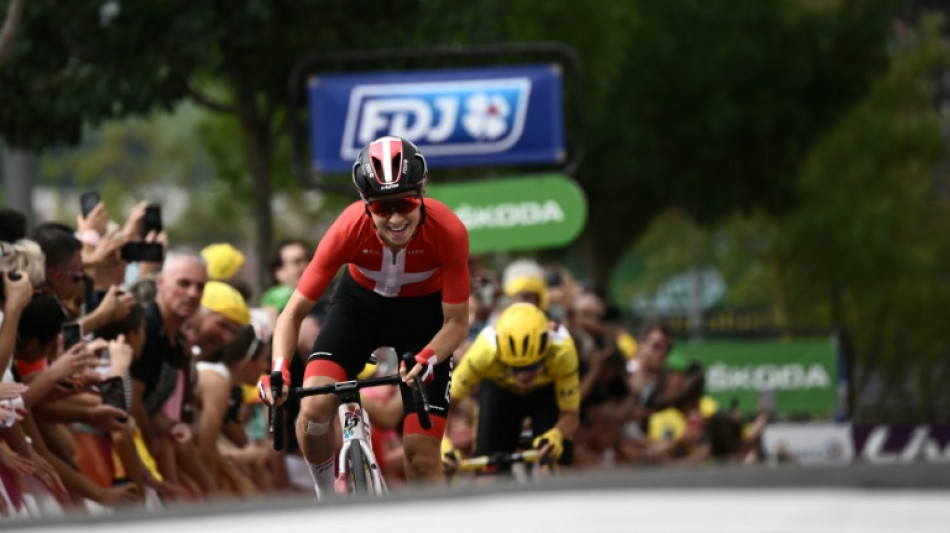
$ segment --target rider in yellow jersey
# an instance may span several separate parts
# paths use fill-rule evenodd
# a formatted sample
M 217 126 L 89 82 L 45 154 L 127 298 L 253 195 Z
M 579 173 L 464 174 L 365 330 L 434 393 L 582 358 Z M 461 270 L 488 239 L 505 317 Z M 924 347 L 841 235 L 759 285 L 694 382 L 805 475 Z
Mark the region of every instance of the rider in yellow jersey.
M 565 327 L 551 323 L 540 308 L 528 303 L 514 303 L 499 316 L 495 325 L 484 328 L 463 357 L 452 377 L 451 398 L 454 402 L 471 395 L 477 387 L 479 411 L 474 452 L 476 456 L 515 451 L 525 419 L 530 417 L 535 447 L 544 443 L 543 451 L 562 464 L 569 464 L 572 456 L 572 440 L 579 423 L 579 367 L 577 351 L 573 340 Z

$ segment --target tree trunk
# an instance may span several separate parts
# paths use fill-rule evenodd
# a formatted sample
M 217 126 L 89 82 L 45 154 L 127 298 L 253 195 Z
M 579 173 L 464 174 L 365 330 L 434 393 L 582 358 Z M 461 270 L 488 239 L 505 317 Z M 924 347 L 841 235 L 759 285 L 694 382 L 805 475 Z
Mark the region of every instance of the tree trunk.
M 267 283 L 266 270 L 263 265 L 271 253 L 273 234 L 273 218 L 271 208 L 271 200 L 272 194 L 271 177 L 273 165 L 273 139 L 262 140 L 254 154 L 251 166 L 253 178 L 253 205 L 255 225 L 255 230 L 253 235 L 255 260 L 251 262 L 256 266 L 253 275 L 255 294 L 260 295 Z
M 36 155 L 32 152 L 16 149 L 4 144 L 3 153 L 6 199 L 7 205 L 21 212 L 27 219 L 28 233 L 36 224 L 32 201 L 33 193 L 33 187 L 38 171 L 38 165 Z
M 272 195 L 271 178 L 274 154 L 272 137 L 265 127 L 245 127 L 245 157 L 251 176 L 253 226 L 250 242 L 253 256 L 246 264 L 250 283 L 255 295 L 260 295 L 267 283 L 263 264 L 270 253 L 273 233 L 273 219 L 271 209 L 271 199 Z
M 270 254 L 273 235 L 273 221 L 271 209 L 272 188 L 271 178 L 274 161 L 275 136 L 270 127 L 270 117 L 265 113 L 260 113 L 255 103 L 253 92 L 240 86 L 236 88 L 238 102 L 237 113 L 243 130 L 245 149 L 245 159 L 251 174 L 253 225 L 251 242 L 253 257 L 246 262 L 253 293 L 259 296 L 266 285 L 265 270 L 262 264 Z
M 2 64 L 7 53 L 10 49 L 17 33 L 22 16 L 24 0 L 11 0 L 7 7 L 7 12 L 0 34 L 0 64 Z

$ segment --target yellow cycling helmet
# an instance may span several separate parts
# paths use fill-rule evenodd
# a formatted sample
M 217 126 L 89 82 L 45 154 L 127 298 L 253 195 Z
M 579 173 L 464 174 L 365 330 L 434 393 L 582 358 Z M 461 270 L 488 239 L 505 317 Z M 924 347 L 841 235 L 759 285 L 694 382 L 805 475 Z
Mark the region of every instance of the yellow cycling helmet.
M 542 360 L 548 347 L 549 335 L 549 323 L 547 317 L 537 306 L 527 303 L 515 303 L 508 307 L 499 317 L 495 326 L 498 346 L 499 359 L 504 363 L 513 367 L 524 367 L 534 365 Z

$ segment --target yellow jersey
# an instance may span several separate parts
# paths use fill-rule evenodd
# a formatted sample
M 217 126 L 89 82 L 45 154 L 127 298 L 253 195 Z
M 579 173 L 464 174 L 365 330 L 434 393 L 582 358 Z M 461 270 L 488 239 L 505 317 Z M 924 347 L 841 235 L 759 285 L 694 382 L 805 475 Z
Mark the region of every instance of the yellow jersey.
M 467 397 L 482 380 L 488 380 L 507 390 L 517 394 L 525 394 L 554 383 L 558 406 L 561 411 L 575 411 L 579 409 L 580 401 L 579 378 L 579 362 L 576 346 L 568 330 L 562 325 L 558 325 L 549 331 L 550 342 L 547 351 L 542 360 L 542 366 L 536 379 L 526 391 L 518 387 L 509 366 L 502 362 L 498 356 L 497 337 L 493 326 L 485 326 L 462 358 L 458 368 L 453 371 L 451 389 L 451 398 L 455 400 Z

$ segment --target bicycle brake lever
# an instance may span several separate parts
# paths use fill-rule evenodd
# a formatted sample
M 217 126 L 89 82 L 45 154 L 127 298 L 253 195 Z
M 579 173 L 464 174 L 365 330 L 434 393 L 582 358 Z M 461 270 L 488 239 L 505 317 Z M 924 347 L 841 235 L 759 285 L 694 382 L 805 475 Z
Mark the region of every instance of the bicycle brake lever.
M 273 371 L 270 376 L 271 380 L 271 391 L 274 404 L 270 407 L 270 425 L 269 430 L 273 437 L 273 448 L 278 451 L 283 449 L 284 445 L 284 436 L 283 413 L 281 407 L 275 405 L 282 392 L 283 384 L 283 377 L 281 371 Z
M 429 406 L 429 401 L 425 385 L 417 374 L 415 379 L 416 387 L 412 388 L 412 393 L 416 411 L 420 425 L 423 429 L 428 430 L 433 426 L 428 412 Z M 414 354 L 407 352 L 402 356 L 407 369 L 411 369 L 416 363 Z

